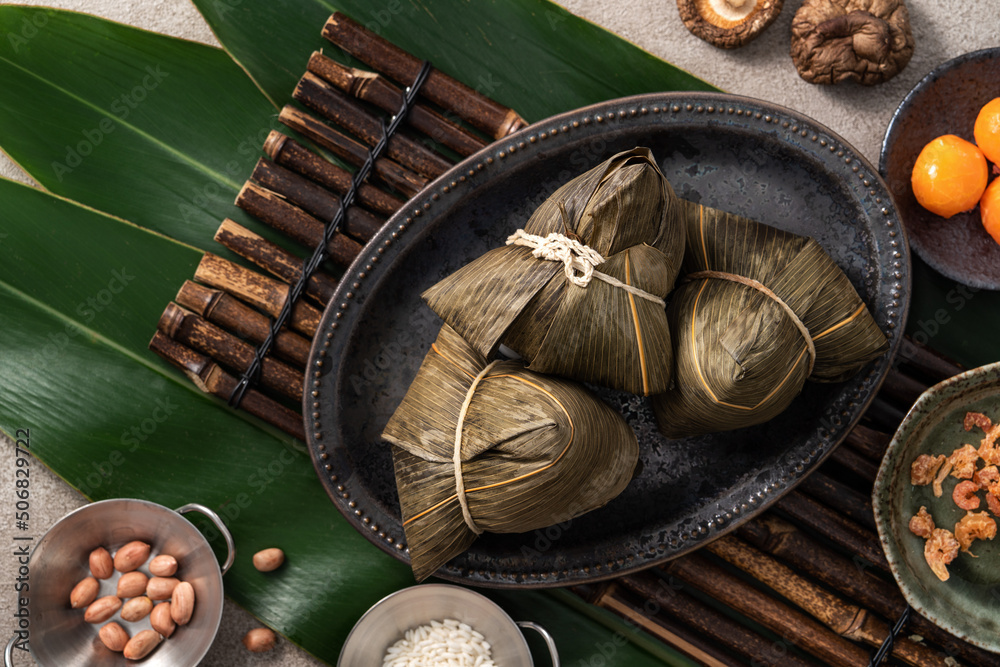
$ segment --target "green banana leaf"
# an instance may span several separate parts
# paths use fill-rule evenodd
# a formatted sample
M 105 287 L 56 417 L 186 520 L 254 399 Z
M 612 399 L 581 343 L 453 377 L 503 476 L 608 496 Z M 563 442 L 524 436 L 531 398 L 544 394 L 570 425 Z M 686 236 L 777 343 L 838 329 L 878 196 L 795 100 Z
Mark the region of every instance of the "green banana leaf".
M 226 215 L 272 239 L 278 236 L 233 206 L 234 198 L 251 171 L 268 132 L 277 124 L 276 111 L 235 63 L 220 49 L 141 30 L 82 14 L 50 9 L 7 5 L 0 8 L 0 76 L 4 93 L 0 102 L 0 142 L 4 151 L 44 188 L 193 245 L 207 244 Z
M 452 76 L 515 110 L 530 122 L 596 102 L 632 94 L 670 90 L 718 90 L 710 84 L 655 57 L 632 44 L 550 2 L 537 0 L 282 0 L 193 0 L 224 48 L 239 62 L 270 99 L 280 106 L 288 100 L 313 51 L 322 49 L 327 56 L 350 63 L 341 50 L 321 37 L 321 29 L 333 11 L 339 11 Z

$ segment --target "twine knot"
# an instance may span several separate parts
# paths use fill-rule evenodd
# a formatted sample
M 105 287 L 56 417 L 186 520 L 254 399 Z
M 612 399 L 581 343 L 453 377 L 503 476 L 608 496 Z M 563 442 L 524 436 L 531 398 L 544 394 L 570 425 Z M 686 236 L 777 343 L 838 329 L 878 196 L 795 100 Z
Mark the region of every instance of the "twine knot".
M 581 242 L 559 233 L 553 232 L 544 237 L 527 233 L 523 229 L 519 229 L 507 239 L 507 245 L 518 245 L 532 248 L 532 256 L 538 259 L 563 262 L 565 274 L 568 280 L 579 287 L 586 288 L 594 277 L 617 288 L 623 289 L 631 294 L 663 307 L 665 303 L 663 299 L 631 285 L 624 283 L 610 275 L 595 270 L 596 266 L 605 262 L 605 258 L 597 251 Z
M 592 248 L 576 240 L 555 232 L 551 233 L 544 237 L 527 233 L 523 229 L 519 229 L 507 239 L 507 245 L 519 245 L 532 248 L 532 256 L 538 259 L 562 262 L 567 280 L 580 287 L 587 287 L 594 276 L 594 267 L 604 262 L 605 258 Z

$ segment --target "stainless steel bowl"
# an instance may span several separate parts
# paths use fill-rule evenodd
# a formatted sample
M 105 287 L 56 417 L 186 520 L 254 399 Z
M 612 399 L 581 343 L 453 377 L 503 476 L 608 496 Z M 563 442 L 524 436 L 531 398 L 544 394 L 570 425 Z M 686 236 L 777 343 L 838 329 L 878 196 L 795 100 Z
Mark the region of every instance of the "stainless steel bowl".
M 497 605 L 479 593 L 461 587 L 443 584 L 426 584 L 403 589 L 387 596 L 370 608 L 353 627 L 344 644 L 338 662 L 338 667 L 356 667 L 360 665 L 381 665 L 388 648 L 404 636 L 406 630 L 427 624 L 434 620 L 454 619 L 467 624 L 482 634 L 491 645 L 492 658 L 495 663 L 507 667 L 532 667 L 533 663 L 529 649 L 519 627 L 529 628 L 541 633 L 548 647 L 553 667 L 559 667 L 558 653 L 553 639 L 542 627 L 530 622 L 515 622 Z
M 189 504 L 174 510 L 152 502 L 135 499 L 112 499 L 89 504 L 68 514 L 51 527 L 35 546 L 28 563 L 30 572 L 28 645 L 32 656 L 41 667 L 124 667 L 135 663 L 107 649 L 97 635 L 102 624 L 85 623 L 83 609 L 70 609 L 69 593 L 77 582 L 90 575 L 88 557 L 93 548 L 103 546 L 112 552 L 134 539 L 151 544 L 152 554 L 165 553 L 174 556 L 178 562 L 178 579 L 192 583 L 196 600 L 193 616 L 187 625 L 180 627 L 141 663 L 146 667 L 192 667 L 201 661 L 215 638 L 221 619 L 223 603 L 222 577 L 234 561 L 235 551 L 231 535 L 219 517 L 208 508 L 197 504 Z M 212 521 L 226 540 L 228 555 L 221 568 L 208 542 L 194 525 L 181 515 L 191 511 L 201 512 Z M 109 579 L 101 581 L 99 596 L 115 594 L 118 572 Z M 16 645 L 24 638 L 15 634 L 5 650 L 5 666 L 11 667 Z M 131 635 L 150 627 L 148 618 L 136 623 L 123 623 Z M 139 570 L 149 573 L 144 564 Z

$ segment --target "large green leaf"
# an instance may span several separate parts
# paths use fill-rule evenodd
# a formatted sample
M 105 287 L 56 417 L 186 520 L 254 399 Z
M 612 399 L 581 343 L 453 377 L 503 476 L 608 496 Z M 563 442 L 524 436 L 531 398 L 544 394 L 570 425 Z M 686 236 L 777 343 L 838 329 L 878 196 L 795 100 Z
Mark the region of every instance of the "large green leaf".
M 235 196 L 249 174 L 274 121 L 275 109 L 223 50 L 133 28 L 87 15 L 49 9 L 6 5 L 0 8 L 0 73 L 0 144 L 5 152 L 46 189 L 195 245 L 209 242 L 223 217 L 230 216 L 258 231 L 264 227 L 233 207 Z
M 333 11 L 341 11 L 406 50 L 433 63 L 438 68 L 512 108 L 531 121 L 599 101 L 632 94 L 670 90 L 716 90 L 713 86 L 655 57 L 624 40 L 550 2 L 538 0 L 260 0 L 223 1 L 215 0 L 193 0 L 223 45 L 245 69 L 271 99 L 280 104 L 287 101 L 313 50 L 323 49 L 326 54 L 345 61 L 344 54 L 320 36 L 322 27 Z
M 4 235 L 0 247 L 0 427 L 9 436 L 22 427 L 32 430 L 31 452 L 91 499 L 139 496 L 173 508 L 195 500 L 219 511 L 231 529 L 241 554 L 226 580 L 226 592 L 244 607 L 324 659 L 333 660 L 354 619 L 379 596 L 413 582 L 408 569 L 375 549 L 349 526 L 330 503 L 301 444 L 208 397 L 145 349 L 160 311 L 196 264 L 201 251 L 23 185 L 0 180 L 0 228 Z M 259 548 L 280 544 L 289 554 L 288 565 L 275 575 L 264 577 L 251 566 L 249 556 Z

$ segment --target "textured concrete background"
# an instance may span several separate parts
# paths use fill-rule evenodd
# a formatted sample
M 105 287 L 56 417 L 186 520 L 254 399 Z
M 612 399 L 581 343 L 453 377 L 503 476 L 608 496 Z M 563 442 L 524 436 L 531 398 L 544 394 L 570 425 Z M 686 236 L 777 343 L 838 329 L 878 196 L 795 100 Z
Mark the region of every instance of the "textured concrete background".
M 882 137 L 892 114 L 910 88 L 935 66 L 962 53 L 999 45 L 1000 23 L 995 0 L 917 0 L 908 1 L 916 43 L 915 55 L 904 71 L 888 83 L 869 88 L 852 85 L 825 87 L 811 85 L 799 78 L 788 54 L 791 19 L 802 2 L 788 0 L 778 21 L 753 42 L 735 51 L 722 51 L 692 36 L 681 23 L 674 0 L 630 0 L 621 4 L 600 0 L 564 0 L 563 6 L 730 93 L 759 98 L 788 107 L 816 119 L 838 133 L 877 166 Z M 42 4 L 86 12 L 158 32 L 218 45 L 215 38 L 193 6 L 185 0 L 30 0 L 24 4 Z M 258 622 L 245 612 L 227 601 L 221 629 L 214 646 L 202 664 L 208 667 L 271 665 L 302 667 L 322 664 L 283 640 L 274 652 L 258 656 L 245 652 L 239 639 Z M 33 523 L 39 536 L 62 516 L 85 502 L 82 497 L 41 465 L 32 467 Z M 0 558 L 0 639 L 7 640 L 12 630 L 14 563 L 13 558 Z M 16 166 L 0 156 L 0 176 L 31 182 Z M 3 545 L 11 544 L 10 521 L 2 521 Z M 13 499 L 12 489 L 3 485 L 3 499 Z M 33 664 L 19 654 L 16 665 Z

